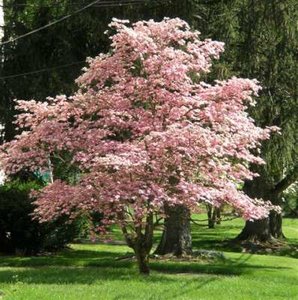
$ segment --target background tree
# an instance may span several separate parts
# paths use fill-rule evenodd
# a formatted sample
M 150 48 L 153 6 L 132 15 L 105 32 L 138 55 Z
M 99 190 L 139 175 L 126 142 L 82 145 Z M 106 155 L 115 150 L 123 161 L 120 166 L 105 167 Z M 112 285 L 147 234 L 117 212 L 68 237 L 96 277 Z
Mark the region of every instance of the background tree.
M 270 199 L 274 204 L 282 205 L 281 194 L 298 179 L 297 148 L 298 103 L 297 75 L 297 45 L 298 32 L 294 21 L 298 16 L 297 4 L 292 1 L 281 2 L 277 1 L 265 1 L 261 3 L 249 1 L 243 9 L 243 13 L 240 24 L 243 41 L 240 45 L 240 49 L 245 49 L 245 55 L 238 55 L 239 71 L 247 76 L 258 76 L 264 88 L 261 96 L 262 100 L 251 112 L 260 126 L 269 125 L 276 125 L 282 128 L 282 136 L 276 136 L 270 141 L 264 143 L 262 149 L 262 155 L 267 164 L 256 171 L 262 175 L 251 183 L 246 183 L 245 188 L 247 194 Z M 272 212 L 269 219 L 254 223 L 248 222 L 238 238 L 243 239 L 268 240 L 272 238 L 280 238 L 284 236 L 282 232 L 282 215 Z M 248 55 L 253 55 L 254 59 L 249 59 Z
M 254 171 L 262 175 L 253 181 L 245 184 L 244 189 L 249 196 L 270 199 L 275 203 L 281 205 L 282 193 L 288 186 L 297 180 L 297 106 L 297 40 L 297 1 L 265 1 L 259 2 L 251 0 L 243 1 L 229 1 L 192 1 L 191 17 L 193 26 L 199 29 L 204 37 L 208 37 L 225 42 L 227 51 L 223 54 L 220 60 L 214 64 L 211 74 L 206 77 L 207 82 L 216 78 L 225 79 L 232 75 L 242 76 L 252 78 L 258 78 L 263 88 L 260 94 L 260 100 L 255 107 L 250 108 L 250 113 L 256 120 L 259 126 L 277 125 L 282 128 L 283 134 L 264 143 L 262 147 L 262 156 L 266 162 L 265 166 L 253 167 Z M 255 222 L 247 222 L 243 231 L 239 236 L 239 240 L 248 239 L 266 241 L 282 237 L 282 215 L 273 212 L 268 219 Z M 168 232 L 174 232 L 176 228 L 167 226 Z

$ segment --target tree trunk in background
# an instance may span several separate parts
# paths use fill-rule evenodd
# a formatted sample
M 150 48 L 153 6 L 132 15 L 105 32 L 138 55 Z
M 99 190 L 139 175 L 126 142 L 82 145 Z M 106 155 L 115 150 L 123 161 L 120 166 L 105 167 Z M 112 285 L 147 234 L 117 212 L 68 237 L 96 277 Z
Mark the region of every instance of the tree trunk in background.
M 257 220 L 253 222 L 249 221 L 246 222 L 245 226 L 242 231 L 237 237 L 236 239 L 240 241 L 262 242 L 266 242 L 272 240 L 272 236 L 270 230 L 269 222 L 269 218 L 265 218 L 267 219 Z
M 298 164 L 296 164 L 288 173 L 285 177 L 276 184 L 275 185 L 271 192 L 271 200 L 273 204 L 277 205 L 281 205 L 281 194 L 298 179 Z M 282 215 L 277 213 L 273 211 L 274 212 L 271 212 L 269 217 L 270 219 L 270 230 L 273 237 L 277 239 L 284 238 L 286 238 L 285 237 L 282 231 Z
M 215 207 L 209 204 L 206 205 L 207 209 L 208 223 L 208 227 L 209 229 L 213 229 L 215 226 L 215 224 L 220 224 L 221 222 L 220 217 L 221 219 L 221 208 L 219 207 Z
M 282 215 L 275 212 L 271 212 L 269 218 L 269 223 L 271 235 L 275 238 L 278 239 L 286 238 L 285 237 L 282 231 Z
M 219 208 L 215 208 L 216 212 L 216 224 L 220 225 L 221 223 L 221 207 L 217 207 Z
M 282 215 L 275 212 L 271 212 L 269 217 L 261 220 L 257 220 L 253 222 L 247 221 L 242 231 L 235 239 L 241 241 L 264 242 L 269 242 L 275 239 L 285 238 L 282 229 Z M 267 184 L 262 175 L 254 179 L 253 181 L 245 183 L 244 190 L 246 194 L 253 198 L 261 198 L 266 201 L 269 200 L 275 205 L 279 205 L 281 202 L 280 191 L 274 186 Z
M 164 229 L 161 240 L 155 252 L 155 253 L 160 255 L 171 254 L 178 256 L 186 254 L 191 254 L 192 252 L 191 225 L 190 227 L 190 210 L 180 204 L 179 206 L 169 207 L 165 207 L 165 212 L 167 216 L 164 225 Z
M 215 209 L 212 205 L 208 204 L 206 205 L 207 207 L 207 211 L 208 223 L 208 227 L 209 229 L 213 229 L 215 227 L 216 217 L 216 213 Z
M 253 222 L 249 221 L 246 222 L 245 226 L 240 234 L 235 238 L 240 241 L 264 242 L 272 241 L 275 239 L 281 239 L 285 238 L 285 237 L 282 231 L 282 215 L 275 212 L 271 212 L 269 217 L 261 220 L 257 220 Z
M 252 221 L 247 221 L 242 231 L 236 238 L 236 240 L 243 241 L 259 242 L 263 242 L 272 241 L 273 237 L 270 230 L 270 223 L 269 218 L 265 218 L 267 219 L 258 220 L 251 222 Z M 267 183 L 261 175 L 260 177 L 257 177 L 252 181 L 245 182 L 244 189 L 245 193 L 252 198 L 261 198 L 265 200 L 269 200 L 270 198 L 269 194 L 270 194 L 271 187 Z

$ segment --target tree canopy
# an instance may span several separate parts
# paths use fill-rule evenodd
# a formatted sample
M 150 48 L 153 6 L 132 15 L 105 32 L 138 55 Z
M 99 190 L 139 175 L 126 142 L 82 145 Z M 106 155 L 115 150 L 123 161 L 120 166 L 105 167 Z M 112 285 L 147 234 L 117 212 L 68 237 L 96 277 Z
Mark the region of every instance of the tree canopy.
M 110 25 L 112 45 L 112 51 L 88 60 L 89 66 L 77 80 L 80 89 L 72 97 L 60 96 L 49 98 L 45 102 L 27 101 L 18 101 L 18 108 L 24 112 L 18 116 L 17 124 L 24 130 L 16 139 L 2 146 L 1 162 L 7 173 L 15 173 L 24 168 L 34 172 L 49 169 L 53 158 L 63 161 L 66 155 L 71 157 L 71 163 L 78 173 L 77 180 L 70 182 L 57 179 L 38 194 L 36 213 L 44 222 L 66 214 L 72 218 L 79 214 L 97 211 L 104 215 L 103 223 L 117 222 L 122 229 L 129 246 L 133 248 L 140 261 L 140 272 L 148 272 L 145 262 L 152 246 L 153 218 L 154 213 L 163 213 L 164 205 L 182 204 L 193 209 L 202 201 L 218 206 L 224 203 L 230 204 L 246 219 L 257 219 L 267 216 L 270 209 L 277 209 L 269 203 L 250 198 L 239 189 L 239 184 L 258 175 L 248 169 L 250 163 L 262 164 L 263 160 L 256 154 L 262 141 L 268 139 L 270 132 L 279 129 L 275 127 L 260 128 L 256 126 L 253 119 L 248 116 L 247 108 L 254 104 L 254 99 L 260 88 L 256 81 L 234 77 L 225 81 L 218 81 L 211 86 L 199 78 L 210 70 L 213 59 L 218 59 L 224 44 L 207 39 L 200 40 L 198 31 L 191 31 L 187 23 L 178 18 L 166 19 L 160 22 L 140 21 L 128 28 L 125 21 L 115 19 Z

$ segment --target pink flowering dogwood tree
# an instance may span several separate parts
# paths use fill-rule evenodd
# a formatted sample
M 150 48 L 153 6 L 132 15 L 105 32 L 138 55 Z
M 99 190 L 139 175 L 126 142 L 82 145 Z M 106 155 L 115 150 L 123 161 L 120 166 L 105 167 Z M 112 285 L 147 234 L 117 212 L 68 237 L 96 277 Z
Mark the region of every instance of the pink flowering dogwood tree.
M 179 19 L 165 19 L 160 22 L 141 21 L 128 26 L 128 22 L 114 19 L 110 25 L 113 31 L 111 52 L 88 60 L 89 66 L 77 80 L 80 89 L 72 97 L 58 96 L 45 102 L 27 101 L 17 101 L 17 108 L 24 112 L 17 116 L 17 124 L 23 131 L 16 139 L 2 146 L 1 163 L 7 174 L 15 173 L 24 168 L 34 171 L 47 170 L 52 159 L 64 159 L 66 153 L 71 158 L 69 162 L 77 171 L 77 179 L 73 182 L 56 178 L 36 195 L 36 215 L 44 222 L 54 219 L 61 215 L 67 215 L 71 218 L 92 212 L 100 212 L 103 216 L 102 224 L 117 223 L 122 230 L 128 246 L 133 249 L 137 259 L 140 273 L 149 274 L 148 259 L 152 244 L 155 216 L 163 214 L 164 205 L 183 205 L 194 210 L 202 201 L 219 207 L 224 203 L 231 205 L 247 220 L 265 218 L 274 207 L 269 203 L 247 197 L 239 188 L 243 182 L 256 176 L 249 169 L 250 163 L 265 163 L 256 154 L 262 140 L 268 139 L 270 134 L 275 128 L 258 128 L 246 111 L 249 105 L 253 105 L 255 96 L 260 88 L 256 80 L 233 78 L 210 85 L 200 81 L 200 76 L 209 71 L 213 60 L 218 58 L 224 47 L 223 43 L 199 39 L 199 32 L 191 31 L 187 23 Z

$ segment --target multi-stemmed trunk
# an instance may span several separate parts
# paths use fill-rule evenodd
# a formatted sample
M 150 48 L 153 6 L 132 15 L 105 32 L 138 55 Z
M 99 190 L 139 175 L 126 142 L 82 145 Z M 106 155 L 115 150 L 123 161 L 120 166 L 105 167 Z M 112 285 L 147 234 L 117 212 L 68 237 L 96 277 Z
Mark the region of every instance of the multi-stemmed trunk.
M 126 227 L 122 225 L 122 231 L 126 240 L 128 246 L 134 250 L 135 255 L 138 265 L 139 273 L 143 275 L 149 275 L 150 271 L 149 264 L 149 255 L 152 248 L 153 242 L 153 214 L 149 213 L 145 221 L 145 227 L 143 231 L 142 224 L 136 226 L 135 231 L 133 235 L 129 234 Z
M 192 253 L 192 241 L 191 237 L 190 214 L 190 210 L 182 205 L 177 205 L 175 206 L 166 206 L 165 209 L 166 216 L 164 225 L 164 229 L 162 235 L 161 240 L 155 252 L 155 253 L 160 255 L 171 254 L 178 256 Z
M 148 249 L 142 245 L 142 238 L 138 241 L 134 248 L 134 250 L 136 257 L 138 265 L 139 273 L 143 275 L 148 275 L 150 274 L 149 261 L 149 257 L 150 251 L 146 250 Z

